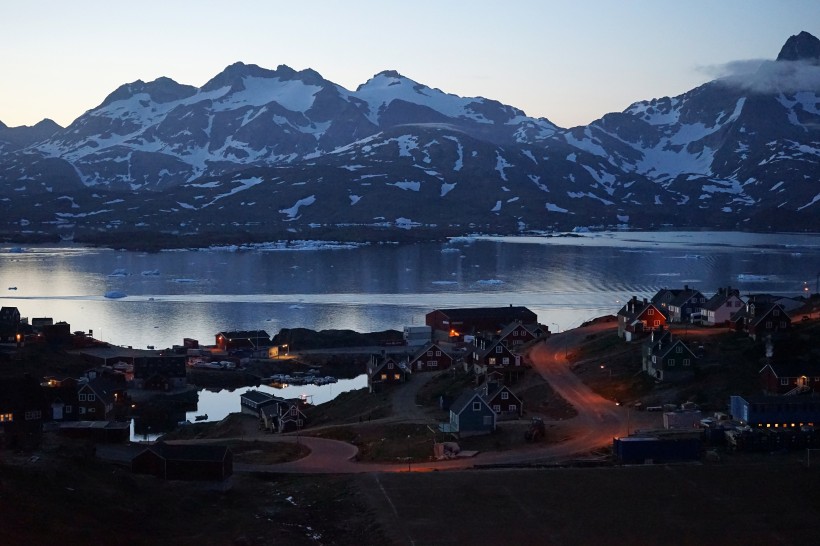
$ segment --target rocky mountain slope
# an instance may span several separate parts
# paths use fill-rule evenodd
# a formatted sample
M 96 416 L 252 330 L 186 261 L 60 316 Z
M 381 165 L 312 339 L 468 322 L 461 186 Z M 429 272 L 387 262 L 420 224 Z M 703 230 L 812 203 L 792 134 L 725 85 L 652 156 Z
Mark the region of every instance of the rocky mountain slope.
M 802 230 L 820 231 L 820 40 L 806 32 L 788 39 L 776 61 L 763 62 L 754 72 L 718 79 L 676 97 L 637 102 L 623 112 L 609 114 L 587 126 L 564 129 L 491 99 L 458 97 L 416 82 L 391 71 L 382 72 L 351 92 L 309 70 L 295 71 L 283 65 L 273 71 L 239 63 L 230 66 L 199 89 L 166 78 L 123 85 L 65 129 L 48 120 L 33 127 L 0 127 L 0 230 L 7 238 L 72 237 L 84 240 L 171 239 L 207 240 L 335 237 L 357 239 L 402 228 L 425 237 L 481 231 L 505 233 L 597 226 Z

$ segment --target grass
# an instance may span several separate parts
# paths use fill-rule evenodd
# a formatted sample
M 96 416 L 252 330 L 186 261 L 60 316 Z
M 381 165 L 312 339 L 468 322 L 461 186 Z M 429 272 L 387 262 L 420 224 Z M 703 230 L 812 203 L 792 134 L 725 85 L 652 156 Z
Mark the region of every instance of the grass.
M 360 422 L 365 422 L 391 415 L 392 409 L 389 393 L 385 392 L 369 393 L 366 388 L 342 393 L 331 401 L 315 406 L 310 406 L 306 411 L 306 415 L 311 428 L 326 425 L 348 424 Z

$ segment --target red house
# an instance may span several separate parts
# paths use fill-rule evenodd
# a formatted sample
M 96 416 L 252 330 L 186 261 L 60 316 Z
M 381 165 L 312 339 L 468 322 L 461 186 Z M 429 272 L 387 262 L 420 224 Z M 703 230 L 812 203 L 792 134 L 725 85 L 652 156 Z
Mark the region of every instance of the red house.
M 519 419 L 523 414 L 523 402 L 506 386 L 497 382 L 486 382 L 478 389 L 482 397 L 493 410 L 496 414 L 499 420 Z
M 431 343 L 422 349 L 409 359 L 409 368 L 414 371 L 420 372 L 427 371 L 435 371 L 447 369 L 452 366 L 455 359 L 436 343 Z
M 520 322 L 513 322 L 506 326 L 499 334 L 499 338 L 502 343 L 511 349 L 514 350 L 523 345 L 537 339 L 542 331 L 539 325 L 535 324 L 528 325 Z
M 634 295 L 618 313 L 618 336 L 629 341 L 646 333 L 666 326 L 668 321 L 667 311 L 646 299 L 640 301 Z
M 759 372 L 761 385 L 765 393 L 769 395 L 776 395 L 799 394 L 805 392 L 820 392 L 820 365 L 792 362 L 787 363 L 767 363 Z

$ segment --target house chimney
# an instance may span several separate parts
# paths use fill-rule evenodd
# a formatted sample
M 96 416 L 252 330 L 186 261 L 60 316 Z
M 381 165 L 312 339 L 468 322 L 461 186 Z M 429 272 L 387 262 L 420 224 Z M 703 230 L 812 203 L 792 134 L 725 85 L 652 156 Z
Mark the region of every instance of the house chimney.
M 684 291 L 689 291 L 689 289 L 688 285 L 684 285 Z

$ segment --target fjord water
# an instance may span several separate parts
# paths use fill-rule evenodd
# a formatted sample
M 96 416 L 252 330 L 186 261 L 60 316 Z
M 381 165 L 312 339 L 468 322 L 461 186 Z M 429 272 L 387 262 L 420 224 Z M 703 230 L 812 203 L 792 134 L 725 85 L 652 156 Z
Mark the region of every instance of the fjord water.
M 649 297 L 660 287 L 692 286 L 710 295 L 722 286 L 738 287 L 743 294 L 765 292 L 795 297 L 815 289 L 820 269 L 820 235 L 695 232 L 636 233 L 610 232 L 558 237 L 492 238 L 460 238 L 447 243 L 377 244 L 344 249 L 278 250 L 194 250 L 145 253 L 70 246 L 0 247 L 0 306 L 17 306 L 24 317 L 47 317 L 68 322 L 73 330 L 92 331 L 98 339 L 125 346 L 162 348 L 180 344 L 185 336 L 211 345 L 218 331 L 263 329 L 273 336 L 282 328 L 341 329 L 377 331 L 424 323 L 424 314 L 435 308 L 522 305 L 536 312 L 540 321 L 554 330 L 572 328 L 593 317 L 615 313 L 629 296 Z M 113 291 L 125 297 L 109 298 Z

